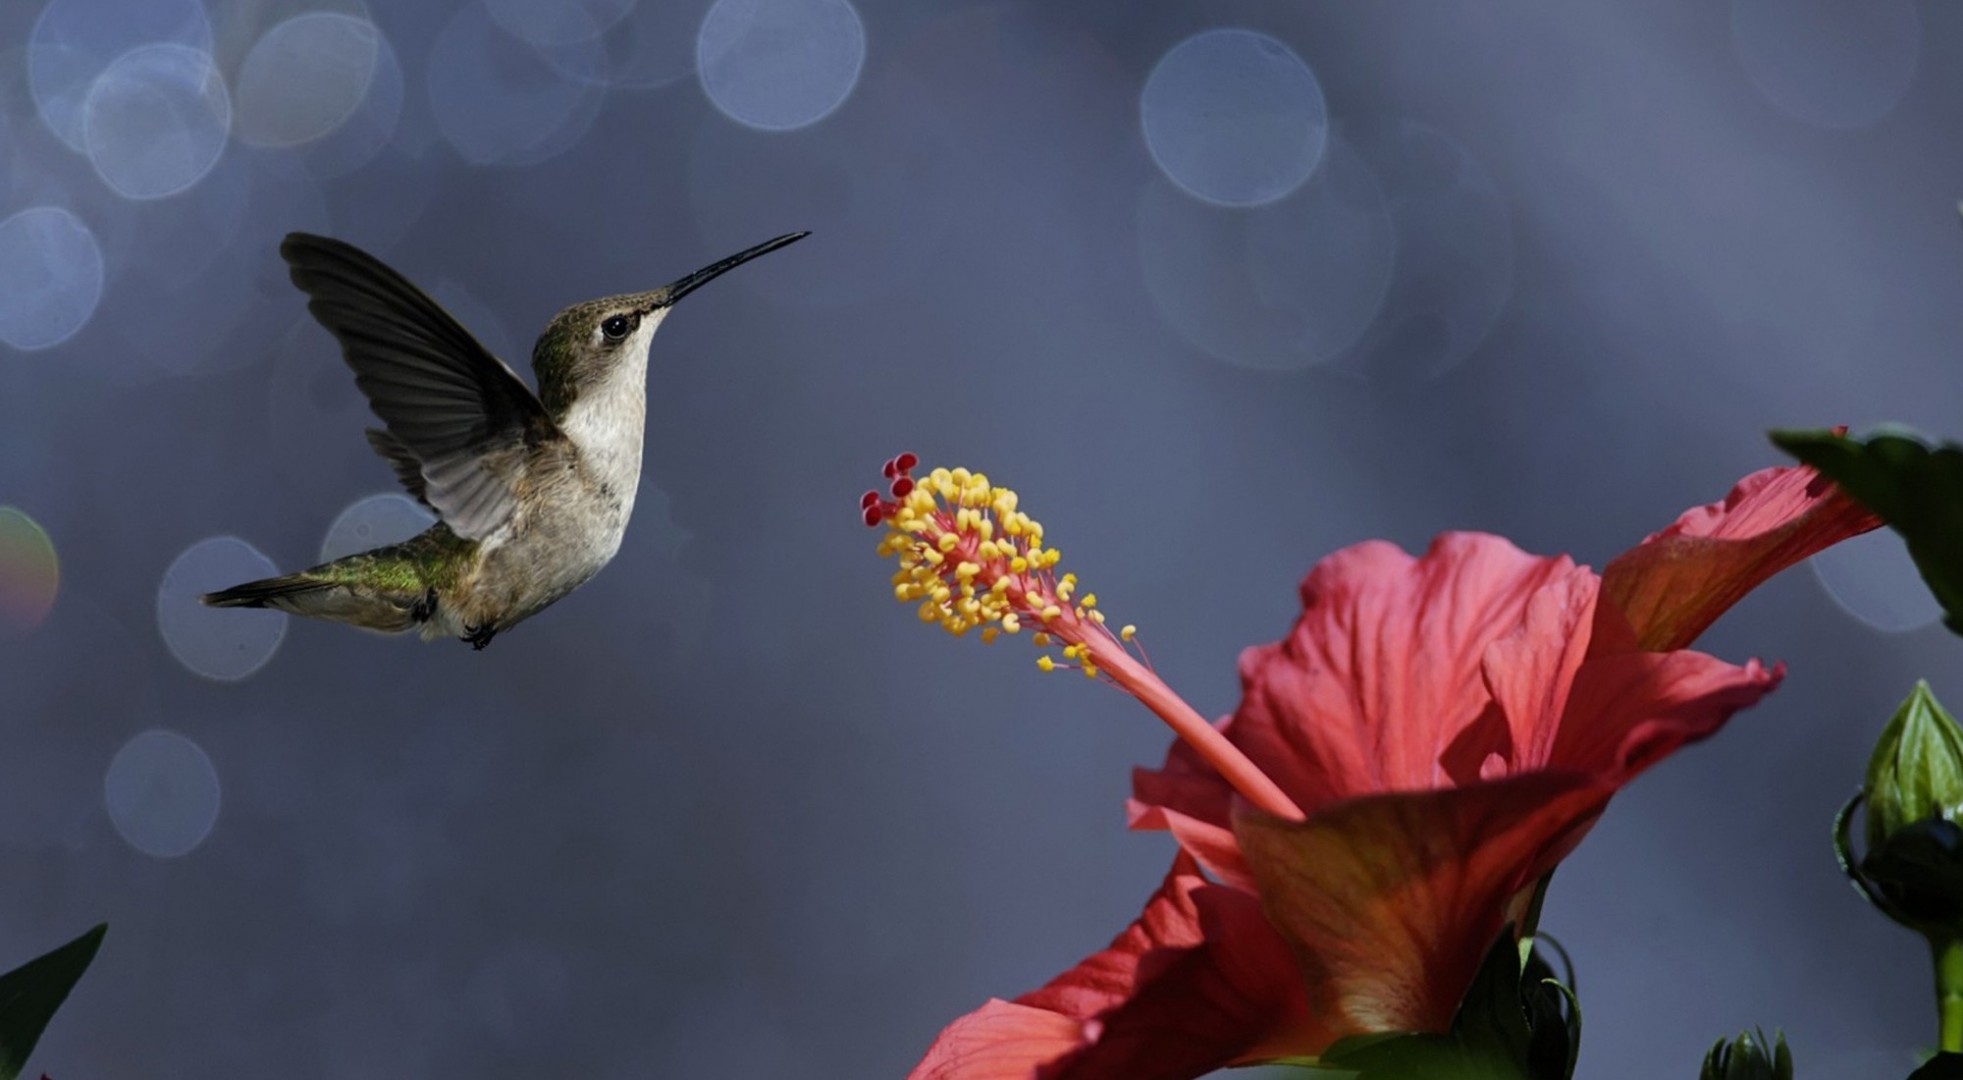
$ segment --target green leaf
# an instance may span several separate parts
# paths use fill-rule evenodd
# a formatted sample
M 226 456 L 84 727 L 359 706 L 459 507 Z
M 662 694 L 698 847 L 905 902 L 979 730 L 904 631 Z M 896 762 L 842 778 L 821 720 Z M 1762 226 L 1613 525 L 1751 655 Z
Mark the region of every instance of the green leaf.
M 0 976 L 0 1080 L 15 1080 L 46 1026 L 94 958 L 106 931 L 106 924 L 99 924 L 73 941 Z
M 1945 612 L 1945 626 L 1963 635 L 1963 446 L 1946 442 L 1933 448 L 1918 436 L 1899 430 L 1883 430 L 1858 439 L 1826 430 L 1789 430 L 1770 433 L 1773 443 L 1838 484 L 1848 494 L 1884 520 L 1902 536 L 1925 581 Z

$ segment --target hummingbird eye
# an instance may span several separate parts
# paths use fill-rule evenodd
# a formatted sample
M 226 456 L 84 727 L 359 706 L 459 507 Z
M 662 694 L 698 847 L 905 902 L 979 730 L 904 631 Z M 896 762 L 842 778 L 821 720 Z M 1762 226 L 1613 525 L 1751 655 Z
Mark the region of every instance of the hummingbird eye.
M 606 319 L 601 325 L 601 330 L 606 339 L 613 341 L 618 341 L 627 337 L 632 328 L 632 323 L 626 315 L 615 315 Z

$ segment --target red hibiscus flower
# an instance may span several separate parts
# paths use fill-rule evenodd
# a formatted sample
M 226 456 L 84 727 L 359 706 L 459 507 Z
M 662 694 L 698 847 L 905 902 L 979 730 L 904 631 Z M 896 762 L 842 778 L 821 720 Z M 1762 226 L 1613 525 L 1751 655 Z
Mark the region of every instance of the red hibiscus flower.
M 978 628 L 986 640 L 1024 630 L 1063 656 L 1038 659 L 1045 671 L 1068 665 L 1131 691 L 1180 735 L 1161 769 L 1135 772 L 1132 826 L 1170 831 L 1183 849 L 1142 915 L 1107 948 L 1014 1002 L 993 1000 L 944 1029 L 912 1074 L 918 1080 L 996 1080 L 1075 1077 L 1188 1078 L 1228 1065 L 1317 1055 L 1339 1037 L 1375 1031 L 1444 1031 L 1488 948 L 1507 924 L 1519 927 L 1540 883 L 1587 832 L 1618 788 L 1678 747 L 1704 737 L 1778 685 L 1783 668 L 1730 664 L 1684 647 L 1733 603 L 1778 570 L 1879 523 L 1808 468 L 1769 469 L 1743 479 L 1723 502 L 1693 510 L 1595 573 L 1563 557 L 1529 556 L 1495 535 L 1447 533 L 1416 559 L 1386 542 L 1364 542 L 1323 559 L 1301 584 L 1303 614 L 1285 639 L 1242 654 L 1242 704 L 1217 726 L 1206 722 L 1158 679 L 1135 646 L 1133 628 L 1109 631 L 1092 595 L 1074 596 L 1076 583 L 1011 493 L 966 470 L 938 470 L 915 482 L 911 454 L 887 463 L 891 498 L 870 491 L 862 504 L 868 523 L 889 528 L 880 553 L 899 557 L 895 595 L 958 636 Z

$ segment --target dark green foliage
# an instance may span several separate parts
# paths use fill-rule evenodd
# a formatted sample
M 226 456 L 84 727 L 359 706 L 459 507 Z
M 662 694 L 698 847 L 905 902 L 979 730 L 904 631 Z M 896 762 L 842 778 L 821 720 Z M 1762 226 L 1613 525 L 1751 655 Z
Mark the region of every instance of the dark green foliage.
M 1906 1080 L 1963 1080 L 1963 1053 L 1943 1052 L 1936 1055 L 1910 1075 Z
M 1761 1032 L 1742 1032 L 1733 1040 L 1719 1040 L 1706 1055 L 1699 1080 L 1793 1080 L 1794 1074 L 1791 1056 L 1782 1033 L 1776 1033 L 1773 1041 L 1768 1043 Z
M 1914 435 L 1881 431 L 1858 439 L 1827 430 L 1772 431 L 1771 438 L 1776 445 L 1824 474 L 1902 535 L 1924 579 L 1945 612 L 1944 623 L 1953 631 L 1963 635 L 1963 447 L 1948 442 L 1932 447 Z
M 46 1026 L 94 958 L 106 931 L 106 924 L 100 924 L 73 941 L 0 976 L 0 1080 L 15 1080 Z

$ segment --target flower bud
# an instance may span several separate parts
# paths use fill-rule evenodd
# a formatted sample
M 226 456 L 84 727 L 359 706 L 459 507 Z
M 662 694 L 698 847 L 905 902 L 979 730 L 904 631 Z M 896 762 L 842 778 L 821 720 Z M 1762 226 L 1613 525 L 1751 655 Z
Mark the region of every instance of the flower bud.
M 1699 1080 L 1793 1080 L 1794 1072 L 1790 1053 L 1782 1033 L 1775 1033 L 1775 1040 L 1769 1045 L 1761 1032 L 1742 1032 L 1733 1040 L 1720 1039 L 1706 1055 Z
M 1963 810 L 1963 728 L 1938 704 L 1925 682 L 1918 682 L 1880 737 L 1868 769 L 1865 788 L 1867 848 L 1871 852 L 1879 851 L 1892 836 L 1911 825 L 1931 819 L 1955 821 Z

